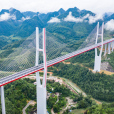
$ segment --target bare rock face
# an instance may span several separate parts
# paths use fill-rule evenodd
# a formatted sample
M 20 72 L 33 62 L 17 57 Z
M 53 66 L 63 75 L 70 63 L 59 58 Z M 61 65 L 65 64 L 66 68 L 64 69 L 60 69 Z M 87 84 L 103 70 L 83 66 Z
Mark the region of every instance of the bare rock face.
M 106 70 L 107 71 L 114 72 L 114 71 L 111 66 L 108 62 L 104 62 L 102 63 L 101 64 L 101 70 Z

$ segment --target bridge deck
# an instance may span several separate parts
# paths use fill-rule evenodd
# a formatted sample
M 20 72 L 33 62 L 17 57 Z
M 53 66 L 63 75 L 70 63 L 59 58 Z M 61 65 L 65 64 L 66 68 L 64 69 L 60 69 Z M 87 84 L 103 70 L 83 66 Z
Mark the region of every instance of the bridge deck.
M 0 87 L 7 84 L 19 79 L 31 74 L 32 74 L 43 69 L 43 64 L 39 64 L 38 66 L 35 66 L 19 72 L 8 76 L 4 77 L 0 79 Z M 94 45 L 81 49 L 76 51 L 65 55 L 49 61 L 47 61 L 47 67 L 49 67 L 53 65 L 68 59 L 78 55 L 82 53 L 86 52 L 95 48 L 101 46 L 101 43 L 99 43 Z M 114 41 L 114 38 L 112 38 L 112 39 L 104 41 L 103 44 L 103 45 L 108 43 Z

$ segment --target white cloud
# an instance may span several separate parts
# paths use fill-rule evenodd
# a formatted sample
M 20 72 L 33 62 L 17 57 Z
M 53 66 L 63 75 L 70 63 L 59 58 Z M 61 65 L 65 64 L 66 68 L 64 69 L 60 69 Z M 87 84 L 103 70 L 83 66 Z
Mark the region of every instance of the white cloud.
M 9 13 L 5 13 L 1 15 L 0 16 L 0 21 L 2 21 L 10 19 L 10 14 Z
M 113 31 L 114 29 L 114 20 L 112 19 L 105 24 L 105 29 L 108 30 Z
M 30 17 L 28 16 L 26 17 L 22 17 L 21 21 L 22 20 L 23 21 L 30 19 Z
M 69 12 L 69 14 L 65 19 L 64 17 L 64 21 L 78 22 L 83 22 L 83 21 L 87 22 L 87 20 L 84 20 L 88 18 L 88 19 L 89 24 L 95 23 L 97 20 L 102 19 L 103 21 L 103 15 L 98 14 L 100 15 L 91 16 L 90 14 L 88 14 L 84 15 L 86 16 L 75 18 L 76 17 L 72 16 L 72 12 Z
M 5 12 L 4 14 L 0 15 L 0 21 L 5 21 L 11 19 L 15 20 L 16 18 L 13 14 L 12 17 L 9 13 Z
M 89 17 L 91 15 L 87 14 L 83 17 L 81 18 L 85 19 Z
M 77 22 L 83 22 L 83 18 L 74 18 L 76 17 L 72 16 L 72 12 L 69 12 L 69 14 L 65 19 L 64 17 L 64 21 Z
M 89 21 L 90 24 L 94 23 L 98 20 L 100 19 L 103 20 L 103 15 L 99 14 L 98 14 L 94 16 L 90 16 L 88 17 Z
M 14 15 L 10 16 L 11 19 L 16 20 L 16 16 Z
M 61 20 L 55 17 L 52 17 L 51 20 L 48 21 L 48 23 L 59 23 L 60 21 Z

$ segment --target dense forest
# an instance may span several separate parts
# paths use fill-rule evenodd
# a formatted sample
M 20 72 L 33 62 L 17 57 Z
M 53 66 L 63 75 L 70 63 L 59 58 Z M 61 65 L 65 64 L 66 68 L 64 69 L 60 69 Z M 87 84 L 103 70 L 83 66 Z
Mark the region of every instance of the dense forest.
M 101 73 L 92 73 L 94 72 L 90 71 L 86 68 L 79 66 L 81 65 L 76 65 L 70 64 L 68 65 L 66 64 L 61 63 L 54 66 L 56 67 L 54 68 L 51 67 L 50 70 L 52 70 L 53 68 L 54 75 L 61 76 L 59 77 L 64 77 L 71 80 L 75 83 L 89 95 L 93 95 L 91 96 L 97 99 L 105 101 L 110 102 L 114 101 L 114 86 L 113 88 L 114 82 L 114 76 L 107 75 L 103 73 L 99 74 Z
M 107 60 L 114 70 L 114 52 L 113 52 L 106 57 L 109 58 L 109 60 Z
M 90 71 L 87 69 L 78 65 L 71 65 L 73 64 L 68 65 L 61 63 L 59 64 L 54 66 L 52 69 L 52 67 L 48 70 L 54 70 L 54 75 L 62 76 L 71 80 L 84 90 L 86 93 L 97 99 L 110 102 L 114 101 L 114 100 L 113 93 L 114 95 L 113 84 L 114 80 L 113 76 L 108 76 L 102 73 L 103 74 L 95 73 L 95 74 Z M 103 114 L 100 112 L 113 112 L 113 103 L 108 105 L 107 104 L 100 106 L 102 105 L 96 105 L 96 103 L 95 102 L 91 100 L 91 96 L 83 97 L 82 94 L 77 95 L 72 93 L 70 90 L 63 85 L 60 85 L 59 83 L 52 81 L 53 82 L 48 81 L 47 84 L 47 91 L 51 94 L 48 100 L 47 101 L 47 108 L 50 113 L 52 107 L 55 113 L 56 112 L 60 112 L 61 109 L 62 111 L 62 107 L 66 106 L 67 101 L 66 101 L 65 97 L 70 97 L 75 103 L 76 101 L 76 107 L 70 109 L 65 111 L 64 114 L 68 114 L 69 112 L 69 110 L 79 109 L 83 109 L 87 110 L 87 114 L 98 114 L 93 112 L 99 112 L 99 114 Z M 36 86 L 32 83 L 36 80 L 24 79 L 22 80 L 18 80 L 7 85 L 5 85 L 5 95 L 6 113 L 9 114 L 18 114 L 22 113 L 23 106 L 24 107 L 25 107 L 27 103 L 27 100 L 32 100 L 36 101 Z M 37 105 L 33 106 L 30 105 L 27 109 L 28 114 L 32 111 L 35 110 L 36 110 L 36 106 Z M 54 94 L 57 92 L 61 93 L 59 97 L 59 102 L 56 103 L 57 99 L 57 96 Z M 0 113 L 1 111 L 1 103 L 0 105 Z M 114 114 L 112 113 L 107 113 L 110 114 Z M 58 68 L 58 72 L 57 70 Z M 52 89 L 53 87 L 53 91 Z
M 71 62 L 73 64 L 74 63 L 78 63 L 90 68 L 94 68 L 94 64 L 95 54 L 95 50 L 93 50 L 95 49 L 91 50 L 85 53 L 83 53 L 74 57 L 67 60 L 66 62 Z
M 114 114 L 114 102 L 109 104 L 104 103 L 101 105 L 94 105 L 87 110 L 86 114 Z
M 9 84 L 5 85 L 5 89 L 4 87 L 5 93 L 5 100 L 6 110 L 6 114 L 21 114 L 22 112 L 23 107 L 25 107 L 27 103 L 27 100 L 33 99 L 31 100 L 36 100 L 36 86 L 33 84 L 34 80 L 25 79 L 23 80 L 18 80 Z M 2 114 L 1 103 L 0 101 L 0 114 Z
M 6 113 L 9 114 L 20 114 L 22 113 L 22 109 L 26 106 L 27 102 L 27 101 L 32 100 L 36 101 L 36 86 L 33 84 L 35 80 L 25 79 L 21 79 L 4 86 L 5 87 L 5 97 Z M 71 107 L 72 110 L 76 109 L 80 109 L 82 108 L 87 109 L 85 108 L 92 107 L 90 106 L 97 104 L 91 98 L 91 96 L 84 97 L 82 94 L 75 94 L 69 90 L 66 86 L 62 85 L 61 85 L 57 82 L 51 81 L 47 81 L 47 90 L 50 95 L 48 99 L 47 100 L 47 109 L 50 114 L 51 114 L 51 110 L 53 107 L 53 111 L 56 113 L 60 112 L 65 105 L 66 107 L 67 102 L 66 97 L 72 98 L 76 105 L 74 106 L 76 107 Z M 31 114 L 33 112 L 37 110 L 37 109 L 36 105 L 32 106 L 30 105 L 26 110 L 27 114 Z M 1 103 L 0 101 L 0 114 L 2 114 Z M 56 95 L 57 91 L 59 94 L 59 96 Z
M 50 92 L 50 95 L 48 99 L 47 100 L 47 109 L 49 113 L 50 114 L 51 114 L 51 109 L 53 109 L 54 113 L 58 113 L 69 104 L 66 102 L 68 102 L 66 98 L 69 97 L 71 100 L 72 98 L 75 104 L 75 106 L 71 106 L 71 108 L 69 109 L 68 110 L 69 113 L 69 110 L 79 109 L 83 108 L 83 109 L 87 110 L 85 109 L 92 106 L 92 105 L 96 105 L 95 101 L 91 99 L 91 96 L 84 97 L 83 95 L 79 93 L 78 95 L 73 93 L 74 92 L 72 92 L 64 85 L 60 85 L 60 83 L 52 81 L 48 81 L 47 83 L 47 87 L 48 95 Z M 27 114 L 30 114 L 37 110 L 37 109 L 36 105 L 32 106 L 30 105 L 26 110 Z M 59 93 L 59 96 L 57 96 L 57 93 Z M 65 114 L 67 111 L 64 111 Z

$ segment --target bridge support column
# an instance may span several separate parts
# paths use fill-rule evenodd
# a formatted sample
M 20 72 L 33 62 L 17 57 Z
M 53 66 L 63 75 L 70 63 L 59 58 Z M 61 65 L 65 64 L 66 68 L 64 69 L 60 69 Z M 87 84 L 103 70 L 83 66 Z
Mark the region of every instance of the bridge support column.
M 94 71 L 100 72 L 101 60 L 101 56 L 95 56 L 95 60 L 94 67 Z
M 5 109 L 5 104 L 4 91 L 4 86 L 1 86 L 1 100 L 2 110 L 2 114 L 6 114 Z
M 46 114 L 46 86 L 45 88 L 41 85 L 42 86 L 37 86 L 37 114 Z
M 105 44 L 105 48 L 104 55 L 105 56 L 107 52 L 107 44 Z
M 102 25 L 102 32 L 103 33 L 99 34 L 99 22 L 97 25 L 97 29 L 96 42 L 95 44 L 97 44 L 98 38 L 100 35 L 101 39 L 102 43 L 101 41 L 101 48 L 99 56 L 97 53 L 97 48 L 95 48 L 95 58 L 94 67 L 94 71 L 98 71 L 99 73 L 101 64 L 101 58 L 103 46 L 103 35 L 104 23 Z
M 114 40 L 112 43 L 112 53 L 114 49 Z
M 36 72 L 36 76 L 37 86 L 37 114 L 46 114 L 46 93 L 47 95 L 46 88 L 46 84 L 47 74 L 47 70 L 46 55 L 46 39 L 45 32 L 45 28 L 43 28 L 43 49 L 39 49 L 39 31 L 37 26 L 36 29 L 36 66 L 38 66 L 39 62 L 39 51 L 42 51 L 43 53 L 43 57 L 44 65 L 43 63 L 44 67 L 44 74 L 42 83 L 41 85 L 39 72 Z
M 108 43 L 108 54 L 112 53 L 111 52 L 111 43 Z

